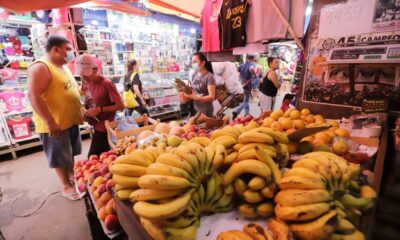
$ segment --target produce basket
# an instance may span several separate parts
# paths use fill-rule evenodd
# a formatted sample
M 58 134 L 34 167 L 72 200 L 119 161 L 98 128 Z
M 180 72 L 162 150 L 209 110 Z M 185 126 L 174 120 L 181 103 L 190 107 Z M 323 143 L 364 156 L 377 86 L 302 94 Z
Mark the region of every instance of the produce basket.
M 113 149 L 117 145 L 113 142 L 113 138 L 114 136 L 116 141 L 117 141 L 124 138 L 128 136 L 137 135 L 141 132 L 145 130 L 154 130 L 155 126 L 161 121 L 159 120 L 155 120 L 147 116 L 147 114 L 143 114 L 145 115 L 138 117 L 133 119 L 137 122 L 136 123 L 143 127 L 141 127 L 132 129 L 124 131 L 120 131 L 117 127 L 119 125 L 120 121 L 120 120 L 111 121 L 107 121 L 105 122 L 105 126 L 107 130 L 108 136 L 108 140 L 109 144 Z

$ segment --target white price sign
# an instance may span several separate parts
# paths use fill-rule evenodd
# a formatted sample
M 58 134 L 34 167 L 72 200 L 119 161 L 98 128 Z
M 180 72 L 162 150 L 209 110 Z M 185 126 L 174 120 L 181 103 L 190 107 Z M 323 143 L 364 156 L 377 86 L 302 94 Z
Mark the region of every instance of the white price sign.
M 332 38 L 340 36 L 345 36 L 366 33 L 370 33 L 372 28 L 372 21 L 376 4 L 376 0 L 349 0 L 348 2 L 340 4 L 330 5 L 321 8 L 320 20 L 319 29 L 319 39 Z

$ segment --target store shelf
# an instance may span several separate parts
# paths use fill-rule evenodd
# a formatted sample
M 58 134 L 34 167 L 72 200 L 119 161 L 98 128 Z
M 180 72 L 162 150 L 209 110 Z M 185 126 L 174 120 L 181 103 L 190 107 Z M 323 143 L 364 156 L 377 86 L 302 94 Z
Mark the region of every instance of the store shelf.
M 180 111 L 179 109 L 175 109 L 172 111 L 163 112 L 155 114 L 150 114 L 150 117 L 154 117 L 168 114 L 172 113 L 176 113 Z
M 26 141 L 34 139 L 39 139 L 39 135 L 35 134 L 34 133 L 31 137 L 19 139 L 12 139 L 13 142 L 17 143 Z
M 170 105 L 180 105 L 180 103 L 178 102 L 171 102 L 169 103 L 165 103 L 152 106 L 148 106 L 148 108 L 163 107 L 161 106 Z
M 6 117 L 10 116 L 15 115 L 26 113 L 30 113 L 34 111 L 31 109 L 27 109 L 19 112 L 17 112 L 5 113 L 4 116 Z
M 119 53 L 134 53 L 134 51 L 115 51 L 113 52 L 118 54 Z
M 151 96 L 148 98 L 160 98 L 172 96 L 177 96 L 177 94 L 169 94 L 167 95 L 155 96 Z
M 28 84 L 21 84 L 17 85 L 4 85 L 0 86 L 0 90 L 4 89 L 8 89 L 23 88 L 27 88 L 28 86 Z
M 145 88 L 147 90 L 162 89 L 167 89 L 174 88 L 174 86 L 170 86 L 160 87 L 153 86 L 151 87 L 143 86 L 143 88 Z

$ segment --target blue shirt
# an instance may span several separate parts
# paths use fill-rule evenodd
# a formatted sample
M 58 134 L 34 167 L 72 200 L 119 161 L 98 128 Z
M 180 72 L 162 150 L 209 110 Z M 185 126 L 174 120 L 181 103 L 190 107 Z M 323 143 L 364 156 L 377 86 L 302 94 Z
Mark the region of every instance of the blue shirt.
M 239 70 L 241 77 L 242 83 L 244 83 L 244 81 L 247 81 L 253 78 L 254 76 L 254 74 L 250 72 L 250 68 L 255 68 L 256 66 L 254 62 L 247 62 L 240 65 Z M 251 82 L 249 82 L 244 88 L 244 90 L 251 90 Z

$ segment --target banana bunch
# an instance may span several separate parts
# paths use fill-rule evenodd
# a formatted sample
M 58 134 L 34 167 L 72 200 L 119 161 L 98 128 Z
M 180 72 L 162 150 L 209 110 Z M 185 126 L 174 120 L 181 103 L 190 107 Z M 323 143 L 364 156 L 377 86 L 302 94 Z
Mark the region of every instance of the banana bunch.
M 133 145 L 135 142 L 136 144 L 136 137 L 134 136 L 128 136 L 122 139 L 117 140 L 116 147 L 115 145 L 114 149 L 117 155 L 120 155 L 124 153 L 126 148 Z
M 147 150 L 138 149 L 131 153 L 131 154 L 119 156 L 115 161 L 113 165 L 110 166 L 109 170 L 113 175 L 113 179 L 116 184 L 115 188 L 117 196 L 122 200 L 126 200 L 129 199 L 130 193 L 134 190 L 138 188 L 138 181 L 140 176 L 146 175 L 147 167 L 154 162 L 158 155 L 158 151 L 152 148 L 145 149 Z
M 298 238 L 307 240 L 318 239 L 327 239 L 330 237 L 334 239 L 362 239 L 364 238 L 347 238 L 354 235 L 357 236 L 363 236 L 356 229 L 360 215 L 373 206 L 376 195 L 375 191 L 368 185 L 359 186 L 358 182 L 360 171 L 359 165 L 353 164 L 332 153 L 326 152 L 313 152 L 303 156 L 301 159 L 295 162 L 290 170 L 285 173 L 283 177 L 278 183 L 280 190 L 275 197 L 275 214 L 281 220 L 290 222 L 289 228 Z
M 191 142 L 180 146 L 173 149 L 170 153 L 166 152 L 160 154 L 153 163 L 147 166 L 145 174 L 138 179 L 137 184 L 141 189 L 132 192 L 129 198 L 134 203 L 134 210 L 139 216 L 149 219 L 165 219 L 177 216 L 182 213 L 192 198 L 191 194 L 202 188 L 202 182 L 206 179 L 217 181 L 214 177 L 209 178 L 223 162 L 227 152 L 222 144 L 214 144 L 204 147 L 196 142 Z M 219 186 L 221 181 L 219 181 L 219 185 L 213 184 L 209 185 L 215 189 Z M 218 192 L 213 189 L 213 193 Z M 176 207 L 170 207 L 171 204 Z
M 228 166 L 236 160 L 237 156 L 237 151 L 232 147 L 237 144 L 237 141 L 239 137 L 242 133 L 246 131 L 243 125 L 242 125 L 236 124 L 238 125 L 231 126 L 229 125 L 222 128 L 216 130 L 211 133 L 210 137 L 212 141 L 211 143 L 214 144 L 223 144 L 227 152 L 227 155 L 223 163 L 224 165 Z
M 235 230 L 230 230 L 222 232 L 218 235 L 217 240 L 272 240 L 276 239 L 271 236 L 271 235 L 266 229 L 259 225 L 257 224 L 252 223 L 245 225 L 243 231 Z
M 150 220 L 142 217 L 140 217 L 140 221 L 142 225 L 151 238 L 155 240 L 194 240 L 196 237 L 197 230 L 200 224 L 198 220 L 191 223 L 185 227 L 171 227 L 163 225 L 159 222 L 154 220 Z M 182 221 L 186 221 L 185 219 Z

